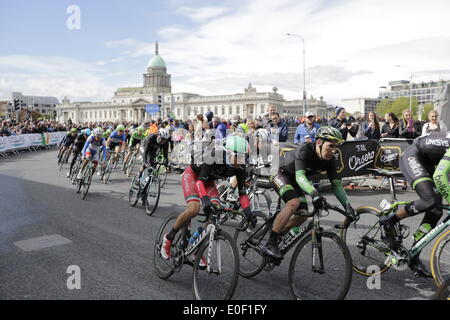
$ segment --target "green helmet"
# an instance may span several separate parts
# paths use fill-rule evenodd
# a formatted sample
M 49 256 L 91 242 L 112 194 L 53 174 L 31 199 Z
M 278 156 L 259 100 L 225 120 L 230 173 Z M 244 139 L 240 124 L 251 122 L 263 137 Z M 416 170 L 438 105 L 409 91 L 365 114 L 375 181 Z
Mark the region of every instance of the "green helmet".
M 116 131 L 125 131 L 125 126 L 123 125 L 118 125 L 116 129 Z
M 336 143 L 341 144 L 345 142 L 345 140 L 343 140 L 341 132 L 336 128 L 329 126 L 322 126 L 324 127 L 320 127 L 316 134 L 316 138 L 322 140 Z
M 243 133 L 247 133 L 249 128 L 247 124 L 243 123 L 242 123 L 238 125 L 238 128 L 240 128 L 245 132 Z
M 110 135 L 112 132 L 112 131 L 113 130 L 109 129 L 105 132 Z
M 240 154 L 244 154 L 248 153 L 248 143 L 245 138 L 235 135 L 230 135 L 232 136 L 228 136 L 225 140 L 224 146 L 226 150 L 235 153 Z
M 146 129 L 142 126 L 139 126 L 137 129 L 138 132 L 144 132 L 145 130 Z
M 78 132 L 77 128 L 73 128 L 69 131 L 72 133 L 77 133 Z

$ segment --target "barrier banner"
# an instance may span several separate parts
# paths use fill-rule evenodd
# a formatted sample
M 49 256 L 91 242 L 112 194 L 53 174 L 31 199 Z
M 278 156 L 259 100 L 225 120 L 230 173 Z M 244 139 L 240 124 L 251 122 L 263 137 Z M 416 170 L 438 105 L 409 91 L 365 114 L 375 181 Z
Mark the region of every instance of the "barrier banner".
M 58 144 L 67 133 L 68 132 L 55 132 L 53 133 L 33 134 L 29 134 L 17 135 L 6 137 L 0 137 L 0 152 L 5 152 L 13 150 L 46 145 Z
M 380 147 L 377 153 L 376 159 L 374 167 L 379 168 L 390 170 L 399 170 L 399 161 L 404 152 L 408 146 L 412 144 L 413 140 L 411 139 L 381 139 L 379 142 Z

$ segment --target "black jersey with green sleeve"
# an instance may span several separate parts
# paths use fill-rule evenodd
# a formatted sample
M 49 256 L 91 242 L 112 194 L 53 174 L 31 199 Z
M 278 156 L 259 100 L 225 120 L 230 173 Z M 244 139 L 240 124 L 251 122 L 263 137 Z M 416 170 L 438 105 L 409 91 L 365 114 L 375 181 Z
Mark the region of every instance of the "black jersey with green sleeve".
M 345 206 L 348 202 L 347 196 L 338 177 L 337 172 L 336 162 L 334 158 L 330 160 L 320 159 L 317 155 L 315 149 L 315 143 L 301 143 L 297 148 L 291 151 L 288 151 L 280 155 L 280 170 L 284 173 L 295 178 L 298 185 L 307 193 L 312 196 L 318 193 L 308 178 L 321 172 L 326 171 L 333 188 L 334 193 L 342 205 Z
M 433 132 L 415 139 L 413 143 L 418 150 L 418 154 L 422 161 L 423 161 L 430 165 L 437 165 L 450 147 L 450 132 Z

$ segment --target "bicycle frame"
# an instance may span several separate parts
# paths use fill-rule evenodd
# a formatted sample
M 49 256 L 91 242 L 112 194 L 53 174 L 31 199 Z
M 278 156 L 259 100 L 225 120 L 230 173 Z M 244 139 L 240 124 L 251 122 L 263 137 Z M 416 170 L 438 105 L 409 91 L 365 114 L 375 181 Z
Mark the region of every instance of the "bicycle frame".
M 423 249 L 425 247 L 431 242 L 441 233 L 448 227 L 450 226 L 450 206 L 440 206 L 438 207 L 448 211 L 446 212 L 448 216 L 444 219 L 444 221 L 431 230 L 418 242 L 412 247 L 409 251 L 411 257 L 414 257 L 419 254 Z

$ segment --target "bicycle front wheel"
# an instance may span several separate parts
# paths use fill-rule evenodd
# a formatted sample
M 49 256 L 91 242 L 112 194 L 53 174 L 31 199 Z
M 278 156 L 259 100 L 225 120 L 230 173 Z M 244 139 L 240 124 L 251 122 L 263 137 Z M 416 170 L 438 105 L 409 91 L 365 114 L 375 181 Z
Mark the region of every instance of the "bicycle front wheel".
M 159 202 L 160 194 L 160 185 L 159 178 L 155 176 L 151 176 L 150 181 L 147 186 L 146 190 L 145 205 L 146 214 L 149 216 L 153 215 L 157 208 Z
M 136 160 L 136 156 L 137 155 L 133 154 L 131 160 L 129 162 L 126 174 L 127 174 L 128 177 L 130 177 L 133 171 Z
M 156 238 L 156 241 L 154 247 L 154 269 L 159 278 L 165 279 L 169 278 L 174 272 L 176 268 L 175 260 L 180 258 L 181 253 L 177 252 L 182 232 L 178 232 L 175 238 L 172 242 L 171 251 L 171 259 L 165 260 L 161 255 L 161 248 L 163 241 L 163 237 L 171 231 L 179 214 L 177 213 L 173 213 L 166 218 L 162 224 Z
M 450 300 L 450 278 L 449 278 L 440 286 L 433 297 L 433 300 Z
M 345 242 L 351 254 L 353 262 L 353 270 L 359 274 L 368 277 L 381 274 L 385 272 L 391 267 L 385 263 L 386 257 L 382 249 L 383 242 L 381 239 L 381 227 L 379 224 L 379 219 L 381 212 L 377 209 L 372 207 L 364 206 L 356 209 L 358 220 L 350 224 L 347 229 L 343 229 L 341 232 L 341 237 Z M 347 224 L 347 218 L 345 222 Z
M 352 264 L 350 252 L 345 244 L 338 235 L 330 232 L 322 232 L 316 235 L 322 240 L 318 243 L 321 244 L 320 249 L 314 248 L 311 232 L 301 240 L 294 253 L 291 260 L 289 270 L 289 284 L 291 291 L 296 299 L 301 300 L 340 300 L 344 299 L 349 289 L 352 278 Z M 318 269 L 321 264 L 322 268 Z
M 88 168 L 88 169 L 85 176 L 82 188 L 81 194 L 81 198 L 84 200 L 89 190 L 91 184 L 93 172 L 93 170 L 92 168 Z
M 432 250 L 430 263 L 431 265 L 431 270 L 435 283 L 439 287 L 448 279 L 450 279 L 450 230 L 447 230 L 435 243 Z
M 160 164 L 158 173 L 160 188 L 163 188 L 166 182 L 167 176 L 167 171 L 165 166 Z
M 194 263 L 193 278 L 193 286 L 192 286 L 194 298 L 198 300 L 228 300 L 232 298 L 237 284 L 239 273 L 239 259 L 237 247 L 232 237 L 227 233 L 220 229 L 216 234 L 211 246 L 209 244 L 209 238 L 205 239 L 197 252 L 196 259 Z M 205 268 L 200 266 L 202 256 L 207 261 L 208 267 Z
M 138 179 L 138 175 L 136 175 L 132 180 L 129 191 L 129 203 L 132 207 L 136 206 L 137 203 L 139 199 L 140 191 L 140 181 L 138 186 L 136 183 L 136 182 Z

